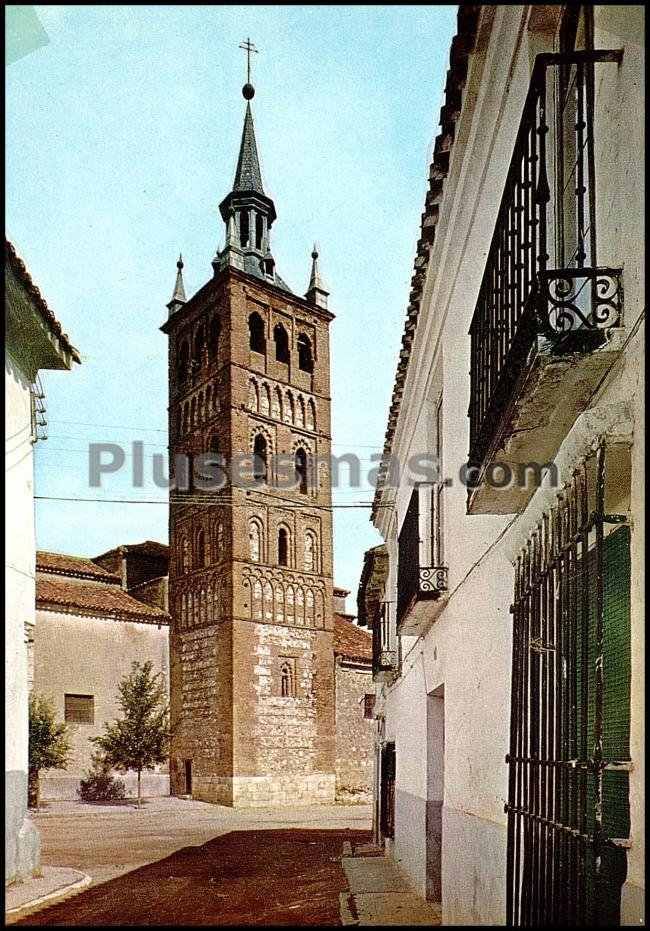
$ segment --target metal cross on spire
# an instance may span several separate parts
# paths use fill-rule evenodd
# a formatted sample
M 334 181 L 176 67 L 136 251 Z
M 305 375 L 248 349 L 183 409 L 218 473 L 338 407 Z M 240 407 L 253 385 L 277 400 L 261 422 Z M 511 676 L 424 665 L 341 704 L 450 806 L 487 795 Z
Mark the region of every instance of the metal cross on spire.
M 243 42 L 238 46 L 247 52 L 247 83 L 250 84 L 251 70 L 251 53 L 258 53 L 258 51 L 253 43 L 252 44 L 249 37 Z

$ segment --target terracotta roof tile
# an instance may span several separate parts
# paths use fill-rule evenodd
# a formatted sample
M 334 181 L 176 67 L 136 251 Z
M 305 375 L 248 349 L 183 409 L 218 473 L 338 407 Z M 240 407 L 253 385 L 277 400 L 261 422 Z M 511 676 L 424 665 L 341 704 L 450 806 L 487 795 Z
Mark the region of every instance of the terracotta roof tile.
M 91 582 L 73 581 L 62 578 L 45 578 L 41 577 L 36 579 L 36 602 L 38 607 L 90 616 L 112 617 L 121 620 L 130 620 L 146 623 L 169 624 L 169 615 L 165 612 L 133 598 L 119 587 L 110 584 L 100 585 Z
M 334 655 L 349 659 L 372 662 L 372 635 L 355 625 L 351 620 L 353 616 L 334 613 Z
M 97 565 L 89 558 L 43 551 L 36 551 L 36 568 L 38 572 L 59 575 L 67 575 L 79 578 L 91 578 L 108 583 L 120 584 L 121 580 L 119 576 L 109 572 Z
M 39 289 L 34 283 L 25 264 L 18 255 L 12 243 L 6 239 L 5 244 L 6 259 L 10 263 L 16 275 L 31 298 L 35 306 L 52 333 L 58 338 L 65 349 L 77 363 L 81 362 L 78 350 L 71 343 L 68 336 L 63 332 L 61 324 L 49 307 Z

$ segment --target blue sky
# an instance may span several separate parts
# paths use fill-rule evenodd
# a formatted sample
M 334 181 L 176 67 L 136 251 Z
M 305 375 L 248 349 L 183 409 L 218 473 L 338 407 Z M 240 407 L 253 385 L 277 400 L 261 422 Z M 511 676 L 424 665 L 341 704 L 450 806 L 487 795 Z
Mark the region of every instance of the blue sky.
M 102 489 L 89 489 L 87 463 L 89 442 L 145 443 L 145 457 L 166 449 L 167 343 L 159 329 L 172 290 L 177 254 L 183 250 L 186 290 L 193 294 L 211 275 L 210 261 L 225 232 L 216 207 L 232 183 L 244 111 L 245 57 L 237 45 L 248 35 L 261 51 L 253 61 L 254 113 L 265 187 L 274 199 L 279 217 L 273 229 L 273 249 L 279 272 L 297 294 L 307 289 L 312 242 L 318 240 L 335 319 L 331 331 L 334 453 L 355 452 L 370 469 L 369 455 L 381 450 L 448 59 L 457 8 L 449 6 L 88 6 L 35 6 L 49 42 L 7 65 L 7 233 L 83 358 L 71 373 L 44 372 L 49 438 L 35 447 L 37 496 L 163 499 L 166 494 L 154 486 L 146 457 L 144 489 L 132 488 L 128 454 L 124 471 L 105 478 Z M 92 556 L 121 543 L 167 539 L 167 509 L 161 505 L 37 501 L 38 547 Z M 335 510 L 335 580 L 352 591 L 347 607 L 353 608 L 363 551 L 379 541 L 365 508 Z M 368 484 L 361 488 L 335 491 L 335 505 L 373 500 Z

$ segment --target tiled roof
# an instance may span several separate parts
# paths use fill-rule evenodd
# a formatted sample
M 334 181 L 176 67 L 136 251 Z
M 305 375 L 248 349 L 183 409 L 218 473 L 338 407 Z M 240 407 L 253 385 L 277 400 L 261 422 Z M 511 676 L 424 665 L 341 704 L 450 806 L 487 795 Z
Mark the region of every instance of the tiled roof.
M 433 158 L 429 174 L 429 183 L 421 225 L 421 234 L 418 241 L 406 319 L 385 436 L 382 460 L 379 467 L 375 493 L 370 518 L 375 521 L 381 503 L 408 367 L 411 351 L 417 326 L 422 294 L 435 237 L 444 184 L 449 168 L 451 150 L 454 142 L 456 123 L 461 111 L 463 89 L 467 78 L 469 57 L 474 47 L 481 9 L 480 5 L 460 4 L 457 19 L 457 32 L 451 43 L 450 61 L 445 88 L 445 100 L 440 112 L 441 131 L 435 140 Z
M 17 253 L 12 243 L 6 239 L 5 243 L 6 259 L 11 265 L 17 277 L 31 298 L 34 306 L 40 314 L 50 330 L 58 339 L 64 350 L 69 353 L 77 363 L 81 362 L 78 351 L 71 343 L 67 335 L 62 330 L 62 326 L 48 306 L 38 287 L 34 283 L 24 263 Z
M 160 542 L 149 540 L 136 544 L 124 544 L 102 553 L 94 558 L 99 559 L 117 552 L 124 553 L 134 552 L 139 553 L 146 553 L 159 555 L 167 558 L 169 554 L 169 546 Z
M 356 626 L 352 621 L 352 615 L 346 615 L 334 613 L 334 654 L 346 659 L 362 661 L 370 663 L 372 659 L 372 635 Z
M 254 192 L 264 195 L 263 187 L 252 114 L 250 103 L 247 102 L 243 131 L 233 187 L 233 191 L 242 192 Z
M 65 575 L 117 584 L 121 581 L 119 576 L 109 572 L 97 565 L 88 558 L 43 551 L 36 551 L 36 570 L 40 572 L 57 575 Z
M 88 616 L 114 618 L 118 620 L 130 620 L 144 623 L 169 624 L 169 615 L 165 612 L 133 598 L 119 587 L 114 585 L 99 585 L 89 582 L 67 580 L 63 578 L 49 578 L 37 577 L 36 584 L 36 608 L 54 610 Z

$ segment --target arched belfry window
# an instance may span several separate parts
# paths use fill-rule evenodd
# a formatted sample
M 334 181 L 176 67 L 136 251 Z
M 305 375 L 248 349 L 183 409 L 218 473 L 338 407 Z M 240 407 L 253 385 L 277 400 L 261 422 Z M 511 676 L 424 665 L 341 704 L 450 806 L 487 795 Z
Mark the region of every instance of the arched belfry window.
M 241 210 L 239 214 L 240 244 L 245 247 L 249 244 L 249 216 L 247 210 Z
M 289 531 L 284 527 L 280 527 L 278 531 L 278 564 L 281 566 L 289 566 Z
M 296 692 L 295 673 L 292 663 L 289 660 L 282 662 L 280 669 L 280 692 L 282 698 L 295 697 Z
M 191 552 L 190 541 L 185 537 L 182 542 L 182 570 L 183 574 L 191 571 Z
M 197 331 L 195 339 L 194 352 L 194 360 L 196 364 L 201 364 L 203 355 L 203 351 L 205 344 L 205 331 L 203 326 L 200 326 Z
M 249 551 L 251 561 L 258 563 L 262 561 L 262 527 L 259 521 L 254 519 L 249 522 Z
M 259 411 L 259 391 L 257 383 L 253 378 L 249 382 L 249 398 L 248 403 L 249 409 L 255 412 Z
M 266 438 L 259 432 L 255 437 L 253 447 L 253 476 L 255 482 L 262 483 L 268 483 L 268 448 Z
M 314 402 L 311 398 L 307 403 L 306 420 L 306 425 L 309 430 L 314 430 L 316 425 L 316 411 Z
M 317 562 L 318 558 L 317 549 L 317 543 L 315 534 L 311 531 L 306 532 L 304 544 L 304 569 L 308 572 L 313 572 L 317 571 Z
M 221 333 L 221 322 L 219 316 L 214 316 L 211 321 L 210 325 L 209 340 L 209 346 L 210 354 L 213 359 L 217 358 Z
M 256 250 L 260 250 L 262 249 L 264 233 L 264 223 L 263 218 L 261 214 L 257 213 L 256 216 L 255 243 Z
M 300 334 L 297 341 L 298 353 L 298 362 L 300 370 L 304 371 L 308 373 L 313 373 L 314 368 L 312 346 L 310 339 L 304 334 Z
M 249 343 L 251 351 L 264 354 L 266 350 L 266 344 L 264 322 L 259 314 L 255 310 L 249 317 Z
M 186 340 L 181 345 L 178 360 L 177 373 L 179 382 L 183 382 L 187 378 L 189 371 L 189 346 Z
M 288 364 L 290 359 L 288 334 L 286 330 L 282 324 L 277 324 L 274 328 L 275 357 L 277 361 Z
M 301 494 L 307 494 L 308 488 L 308 463 L 307 454 L 304 448 L 300 447 L 296 451 L 294 459 L 296 483 Z
M 203 530 L 200 530 L 197 535 L 196 542 L 196 563 L 197 567 L 202 568 L 206 566 L 206 551 L 205 534 Z

